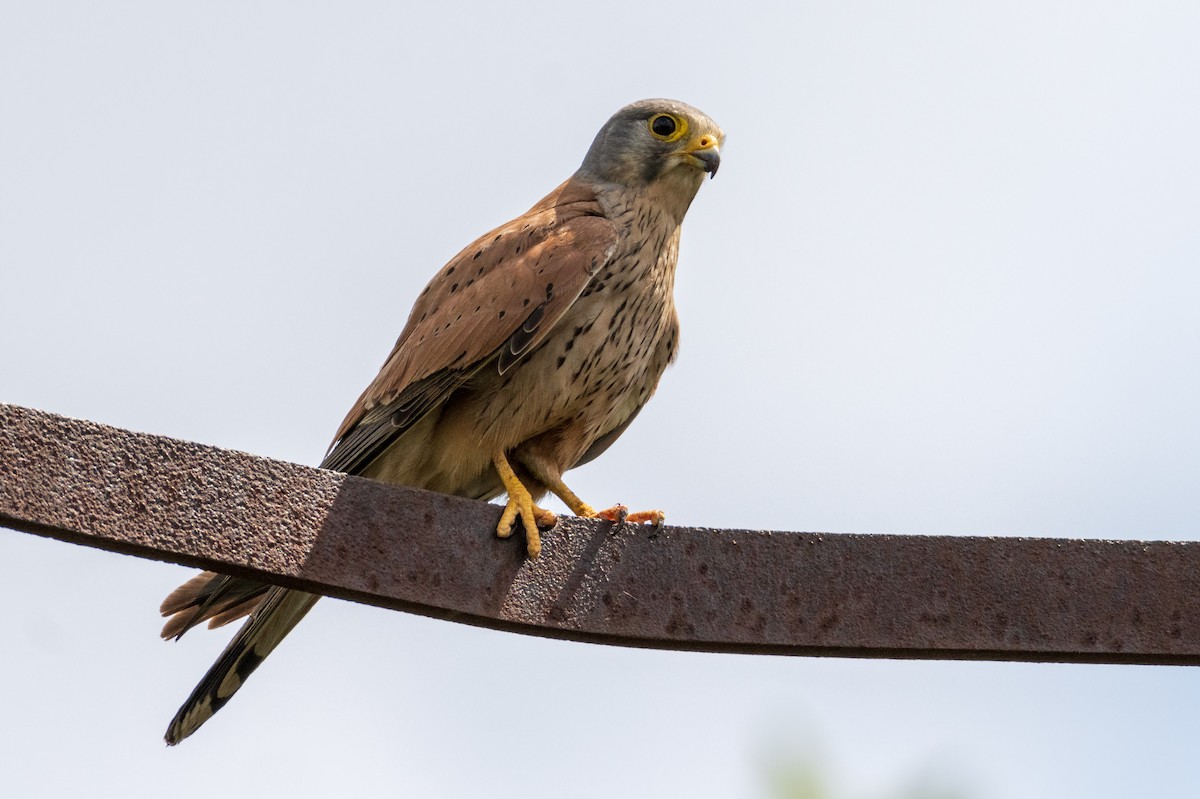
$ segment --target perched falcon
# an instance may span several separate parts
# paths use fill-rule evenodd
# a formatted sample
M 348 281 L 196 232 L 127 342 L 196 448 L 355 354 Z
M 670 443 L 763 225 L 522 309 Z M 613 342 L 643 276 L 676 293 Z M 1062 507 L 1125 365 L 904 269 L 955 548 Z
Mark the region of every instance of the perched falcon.
M 672 295 L 681 223 L 704 178 L 717 172 L 724 133 L 707 115 L 681 102 L 653 98 L 622 107 L 600 130 L 576 173 L 523 215 L 475 240 L 444 266 L 419 296 L 391 354 L 344 420 L 321 467 L 480 500 L 508 495 L 497 533 L 506 538 L 519 523 L 531 558 L 540 554 L 539 526 L 553 526 L 556 516 L 534 502 L 550 491 L 579 516 L 662 522 L 661 510 L 630 514 L 620 505 L 598 513 L 563 484 L 563 473 L 600 455 L 627 427 L 651 395 L 676 351 L 679 327 Z M 177 744 L 212 716 L 317 601 L 319 596 L 205 571 L 176 590 L 163 602 L 164 638 L 176 638 L 205 620 L 211 628 L 251 615 L 172 720 L 165 741 Z

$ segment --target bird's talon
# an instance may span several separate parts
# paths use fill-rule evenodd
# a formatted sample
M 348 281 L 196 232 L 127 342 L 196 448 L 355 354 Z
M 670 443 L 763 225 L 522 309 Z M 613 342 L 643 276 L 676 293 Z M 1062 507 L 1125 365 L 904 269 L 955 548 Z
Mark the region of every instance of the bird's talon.
M 539 556 L 541 548 L 539 526 L 552 527 L 557 523 L 557 516 L 551 511 L 543 509 L 534 504 L 532 495 L 517 477 L 503 452 L 498 452 L 493 457 L 493 462 L 508 495 L 508 499 L 497 527 L 497 536 L 504 539 L 512 535 L 515 523 L 519 517 L 521 525 L 526 534 L 528 556 L 535 559 Z
M 515 496 L 510 495 L 496 530 L 498 538 L 509 538 L 515 530 L 518 518 L 527 538 L 527 551 L 530 558 L 536 558 L 540 553 L 541 548 L 539 527 L 552 527 L 557 521 L 557 516 L 552 512 L 536 506 L 527 492 L 514 491 Z
M 625 523 L 630 515 L 627 506 L 621 504 L 617 504 L 609 508 L 598 512 L 594 512 L 593 518 L 598 518 L 614 522 L 619 526 Z
M 635 524 L 652 523 L 656 531 L 661 529 L 665 521 L 665 513 L 660 510 L 650 510 L 631 513 L 627 515 L 626 521 Z

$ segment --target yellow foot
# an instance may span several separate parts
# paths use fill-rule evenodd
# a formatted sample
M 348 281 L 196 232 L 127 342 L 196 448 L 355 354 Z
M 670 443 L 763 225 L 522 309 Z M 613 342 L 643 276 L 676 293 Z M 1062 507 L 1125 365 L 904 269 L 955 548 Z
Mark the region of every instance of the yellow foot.
M 604 510 L 597 511 L 584 502 L 559 479 L 549 479 L 542 477 L 551 492 L 557 496 L 578 516 L 585 518 L 603 519 L 614 522 L 620 525 L 628 522 L 637 524 L 649 522 L 657 529 L 661 527 L 665 520 L 665 513 L 660 510 L 641 511 L 630 513 L 625 505 L 618 504 Z
M 630 523 L 636 524 L 647 523 L 652 523 L 656 529 L 661 527 L 665 520 L 665 513 L 661 510 L 653 510 L 633 512 L 629 512 L 627 507 L 621 504 L 617 504 L 605 510 L 592 512 L 591 517 L 605 519 L 619 524 Z
M 508 495 L 508 500 L 497 527 L 497 535 L 502 538 L 511 537 L 518 515 L 526 535 L 528 556 L 535 559 L 539 556 L 541 547 L 539 526 L 552 527 L 557 521 L 556 514 L 535 505 L 531 494 L 520 481 L 509 464 L 502 451 L 493 455 L 493 462 Z

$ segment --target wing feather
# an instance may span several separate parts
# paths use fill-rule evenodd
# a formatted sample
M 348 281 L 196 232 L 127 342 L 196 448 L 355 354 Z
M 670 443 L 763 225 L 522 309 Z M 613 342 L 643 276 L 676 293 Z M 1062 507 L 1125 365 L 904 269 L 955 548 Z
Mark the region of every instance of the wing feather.
M 479 369 L 494 363 L 499 372 L 507 371 L 543 339 L 582 292 L 593 275 L 612 258 L 618 235 L 590 188 L 573 177 L 523 215 L 481 237 L 455 256 L 433 279 L 415 303 L 405 327 L 378 375 L 359 398 L 339 429 L 322 467 L 349 472 L 360 472 L 398 436 L 443 402 Z

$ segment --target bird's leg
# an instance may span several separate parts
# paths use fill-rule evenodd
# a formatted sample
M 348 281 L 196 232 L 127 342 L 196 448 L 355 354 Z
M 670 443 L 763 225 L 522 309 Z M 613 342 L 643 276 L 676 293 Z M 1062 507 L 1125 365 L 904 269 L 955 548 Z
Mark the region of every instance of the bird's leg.
M 561 478 L 551 478 L 543 475 L 542 479 L 550 491 L 566 504 L 569 509 L 577 516 L 588 518 L 595 518 L 599 515 L 590 505 L 583 501 L 568 487 L 562 482 Z
M 665 519 L 665 513 L 660 510 L 643 511 L 630 513 L 625 505 L 619 504 L 598 512 L 581 499 L 559 478 L 539 474 L 538 478 L 544 482 L 549 490 L 562 500 L 575 515 L 585 518 L 595 518 L 604 519 L 622 524 L 626 522 L 635 523 L 651 522 L 657 527 L 661 526 Z
M 553 512 L 540 508 L 535 505 L 531 494 L 514 472 L 503 451 L 499 450 L 492 457 L 494 466 L 505 488 L 508 499 L 497 528 L 497 535 L 502 538 L 510 536 L 513 531 L 513 525 L 519 514 L 527 539 L 527 550 L 529 558 L 538 558 L 541 547 L 538 524 L 549 527 L 556 523 L 557 517 Z

